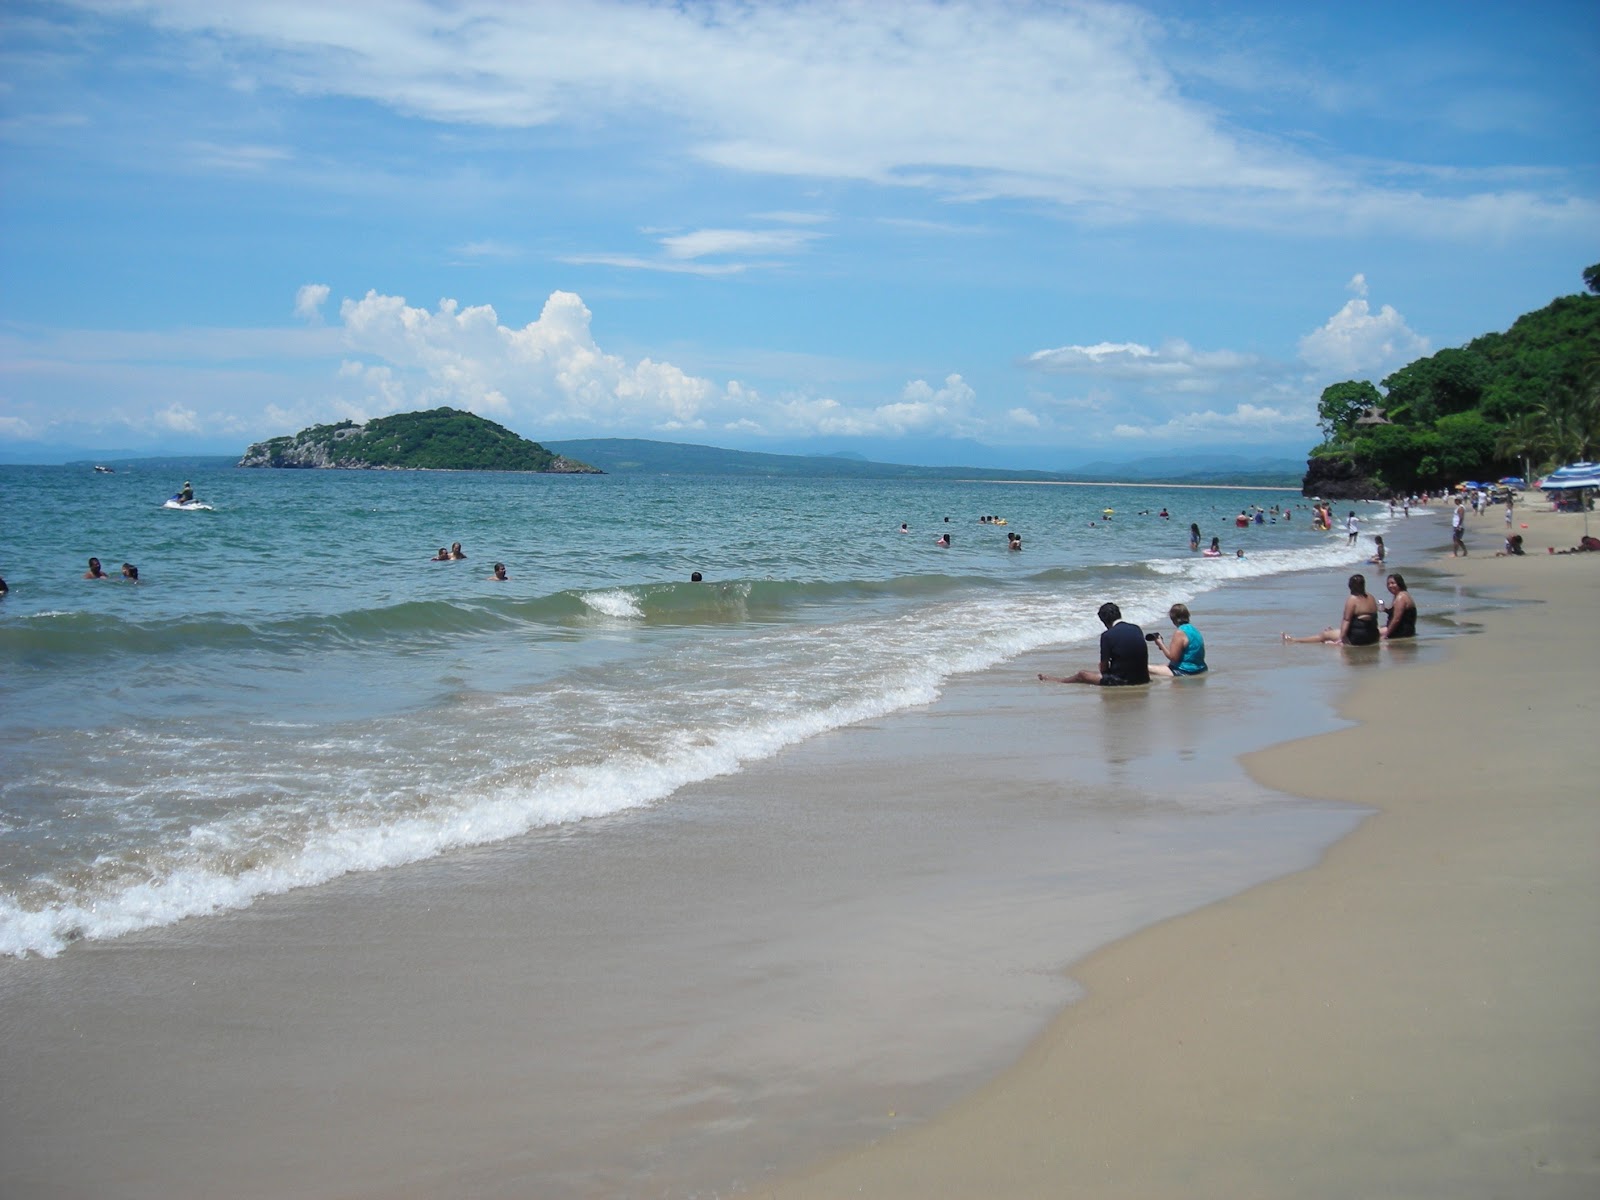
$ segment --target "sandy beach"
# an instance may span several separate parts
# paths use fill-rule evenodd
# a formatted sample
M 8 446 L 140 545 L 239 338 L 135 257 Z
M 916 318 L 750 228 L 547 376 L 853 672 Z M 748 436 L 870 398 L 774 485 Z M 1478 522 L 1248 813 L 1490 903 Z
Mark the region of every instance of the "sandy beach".
M 1469 557 L 1433 563 L 1458 583 L 1530 602 L 1472 614 L 1470 635 L 1451 639 L 1447 654 L 1406 671 L 1352 674 L 1343 712 L 1357 724 L 1248 756 L 1253 777 L 1286 793 L 1365 804 L 1379 811 L 1312 868 L 1154 927 L 1094 954 L 1070 970 L 1086 991 L 1003 1076 L 937 1120 L 756 1195 L 779 1200 L 820 1197 L 1108 1197 L 1453 1196 L 1588 1197 L 1600 1192 L 1600 844 L 1597 652 L 1591 638 L 1600 555 L 1549 555 L 1578 541 L 1583 518 L 1519 509 L 1530 556 L 1495 559 L 1503 535 L 1497 513 L 1472 522 Z
M 1313 632 L 1338 613 L 1344 575 L 1305 571 L 1206 592 L 1196 605 L 1217 669 L 1201 680 L 1116 694 L 1038 684 L 1034 672 L 1083 666 L 1086 647 L 1054 647 L 954 681 L 939 702 L 841 729 L 675 795 L 669 804 L 261 900 L 250 908 L 68 948 L 59 958 L 0 963 L 0 1192 L 21 1197 L 584 1197 L 1593 1195 L 1600 1173 L 1599 966 L 1594 651 L 1583 639 L 1600 556 L 1541 553 L 1576 542 L 1582 519 L 1524 512 L 1534 557 L 1498 560 L 1499 514 L 1474 521 L 1471 558 L 1451 563 L 1439 514 L 1403 524 L 1390 540 L 1424 611 L 1416 644 L 1360 651 L 1279 644 L 1275 631 Z

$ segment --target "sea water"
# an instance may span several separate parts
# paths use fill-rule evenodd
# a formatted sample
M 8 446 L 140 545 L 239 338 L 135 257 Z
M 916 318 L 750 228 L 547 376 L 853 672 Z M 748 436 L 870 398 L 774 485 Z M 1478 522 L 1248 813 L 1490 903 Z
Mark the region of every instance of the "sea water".
M 0 955 L 55 955 L 77 938 L 102 938 L 249 905 L 257 898 L 642 808 L 670 817 L 675 793 L 833 729 L 930 703 L 950 679 L 1049 645 L 1092 644 L 1105 598 L 1141 623 L 1230 582 L 1358 562 L 1370 549 L 1310 528 L 1309 509 L 1293 491 L 932 482 L 267 470 L 131 466 L 106 476 L 82 467 L 0 467 L 0 573 L 12 588 L 0 611 Z M 90 554 L 116 576 L 124 560 L 139 566 L 140 584 L 82 579 Z M 162 508 L 186 476 L 212 512 Z M 1237 513 L 1255 506 L 1290 509 L 1292 517 L 1236 528 Z M 1222 540 L 1222 559 L 1189 551 L 1189 523 Z M 465 561 L 429 561 L 452 542 L 463 543 Z M 1385 509 L 1364 505 L 1369 530 L 1383 528 Z

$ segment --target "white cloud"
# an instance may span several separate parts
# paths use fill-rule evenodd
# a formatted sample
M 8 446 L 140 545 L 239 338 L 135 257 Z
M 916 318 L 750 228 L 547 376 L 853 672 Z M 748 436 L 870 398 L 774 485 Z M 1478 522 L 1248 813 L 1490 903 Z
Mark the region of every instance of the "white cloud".
M 0 416 L 0 437 L 17 440 L 29 440 L 36 436 L 33 426 L 27 421 L 21 418 L 8 416 Z
M 1352 282 L 1352 290 L 1360 283 L 1359 296 L 1350 300 L 1321 327 L 1303 336 L 1299 342 L 1299 357 L 1317 372 L 1350 376 L 1363 373 L 1383 374 L 1431 351 L 1429 340 L 1411 330 L 1402 315 L 1391 306 L 1385 304 L 1374 314 L 1365 297 L 1365 278 L 1358 274 Z
M 1209 387 L 1218 379 L 1254 369 L 1260 363 L 1256 357 L 1228 350 L 1199 351 L 1181 339 L 1172 339 L 1155 348 L 1133 342 L 1072 345 L 1032 352 L 1024 361 L 1030 367 L 1049 373 L 1086 375 L 1159 384 L 1167 390 L 1188 386 Z
M 817 235 L 809 232 L 786 230 L 748 230 L 708 229 L 661 239 L 661 243 L 668 256 L 674 259 L 695 259 L 711 255 L 766 253 L 788 253 L 814 239 Z
M 1143 424 L 1121 423 L 1113 427 L 1113 436 L 1123 439 L 1148 439 L 1168 441 L 1182 441 L 1198 437 L 1213 443 L 1225 436 L 1239 443 L 1270 441 L 1304 434 L 1307 416 L 1300 412 L 1243 403 L 1227 411 L 1206 410 L 1180 414 L 1163 422 Z
M 202 425 L 196 412 L 177 403 L 173 403 L 166 408 L 152 414 L 151 423 L 162 430 L 177 433 L 197 433 L 201 431 Z
M 323 284 L 307 284 L 301 286 L 296 293 L 294 308 L 295 315 L 309 322 L 320 324 L 322 320 L 321 309 L 330 294 L 330 288 Z
M 960 199 L 1005 197 L 1047 201 L 1104 221 L 1160 216 L 1201 224 L 1278 228 L 1289 218 L 1333 228 L 1386 228 L 1435 235 L 1594 225 L 1599 207 L 1590 199 L 1569 199 L 1528 172 L 1490 192 L 1397 165 L 1316 159 L 1294 143 L 1239 124 L 1185 93 L 1168 60 L 1167 29 L 1156 17 L 1122 4 L 1039 5 L 923 0 L 869 6 L 809 0 L 785 4 L 647 4 L 602 0 L 508 6 L 495 0 L 341 8 L 305 1 L 223 6 L 201 0 L 153 0 L 139 9 L 166 31 L 194 35 L 196 68 L 215 70 L 220 51 L 234 71 L 299 94 L 355 97 L 437 123 L 511 129 L 563 123 L 602 133 L 613 122 L 637 129 L 656 113 L 655 145 L 731 170 L 913 187 Z M 283 153 L 272 146 L 205 147 L 209 156 L 230 169 L 260 169 Z
M 490 305 L 467 306 L 446 298 L 432 311 L 411 306 L 403 298 L 370 292 L 360 300 L 343 300 L 339 310 L 348 357 L 336 373 L 345 405 L 369 413 L 449 405 L 511 418 L 544 437 L 549 429 L 594 431 L 612 429 L 674 433 L 712 429 L 771 435 L 891 435 L 915 432 L 968 435 L 984 424 L 975 411 L 976 391 L 957 373 L 935 385 L 919 378 L 906 383 L 896 399 L 847 405 L 833 397 L 794 395 L 772 400 L 737 379 L 720 384 L 648 357 L 632 363 L 603 349 L 593 337 L 590 311 L 577 294 L 552 292 L 538 318 L 519 328 L 505 326 Z

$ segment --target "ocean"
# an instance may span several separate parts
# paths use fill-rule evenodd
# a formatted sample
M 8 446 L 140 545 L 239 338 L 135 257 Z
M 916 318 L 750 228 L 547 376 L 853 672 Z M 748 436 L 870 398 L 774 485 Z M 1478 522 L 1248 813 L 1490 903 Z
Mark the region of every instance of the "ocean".
M 1111 596 L 1143 623 L 1222 584 L 1357 561 L 1343 537 L 1312 533 L 1303 500 L 1290 491 L 925 482 L 259 470 L 196 466 L 186 474 L 211 512 L 164 509 L 183 477 L 134 465 L 105 476 L 83 467 L 0 467 L 0 571 L 12 589 L 1 605 L 0 955 L 55 955 L 71 944 L 250 905 L 257 898 L 558 827 L 671 803 L 684 785 L 726 774 L 830 730 L 932 702 L 949 680 L 1047 645 L 1093 642 L 1099 602 Z M 1226 557 L 1208 560 L 1188 550 L 1188 524 L 1221 538 Z M 115 577 L 125 560 L 139 567 L 139 584 L 81 578 L 91 554 Z M 1249 506 L 1288 508 L 1293 517 L 1237 530 L 1235 515 Z M 465 547 L 465 561 L 429 561 L 454 541 Z

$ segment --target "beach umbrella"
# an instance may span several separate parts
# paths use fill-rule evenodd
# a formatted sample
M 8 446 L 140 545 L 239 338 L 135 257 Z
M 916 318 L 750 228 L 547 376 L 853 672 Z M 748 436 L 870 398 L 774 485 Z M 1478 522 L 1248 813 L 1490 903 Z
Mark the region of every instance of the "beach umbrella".
M 1539 485 L 1544 492 L 1579 491 L 1579 505 L 1584 515 L 1585 537 L 1589 530 L 1588 506 L 1582 494 L 1587 491 L 1600 488 L 1600 463 L 1582 462 L 1567 465 L 1549 474 Z

